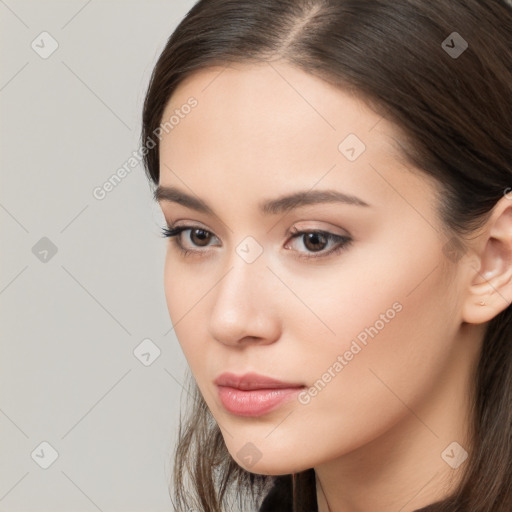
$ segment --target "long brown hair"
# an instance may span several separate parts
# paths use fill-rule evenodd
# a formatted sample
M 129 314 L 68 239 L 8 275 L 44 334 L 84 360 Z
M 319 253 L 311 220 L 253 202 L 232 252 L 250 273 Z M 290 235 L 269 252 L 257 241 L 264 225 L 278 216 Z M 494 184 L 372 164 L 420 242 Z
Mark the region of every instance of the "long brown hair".
M 403 156 L 411 164 L 436 179 L 444 191 L 439 197 L 439 213 L 448 231 L 460 241 L 486 220 L 491 210 L 512 183 L 512 9 L 508 0 L 200 0 L 193 6 L 170 37 L 155 66 L 146 95 L 143 112 L 142 143 L 149 148 L 143 160 L 149 180 L 159 184 L 159 128 L 165 106 L 179 83 L 193 72 L 213 65 L 281 59 L 311 74 L 358 95 L 403 133 Z M 420 512 L 511 512 L 512 503 L 512 310 L 508 307 L 488 323 L 481 355 L 475 372 L 471 429 L 474 444 L 457 490 L 444 500 L 422 508 Z M 222 435 L 193 379 L 189 387 L 192 398 L 186 418 L 180 420 L 173 474 L 175 506 L 178 511 L 198 510 L 209 512 L 222 512 L 234 495 L 242 510 L 250 510 L 245 500 L 256 505 L 277 477 L 253 474 L 241 468 L 228 453 Z M 311 469 L 293 476 L 294 510 L 308 512 L 316 507 L 316 492 Z

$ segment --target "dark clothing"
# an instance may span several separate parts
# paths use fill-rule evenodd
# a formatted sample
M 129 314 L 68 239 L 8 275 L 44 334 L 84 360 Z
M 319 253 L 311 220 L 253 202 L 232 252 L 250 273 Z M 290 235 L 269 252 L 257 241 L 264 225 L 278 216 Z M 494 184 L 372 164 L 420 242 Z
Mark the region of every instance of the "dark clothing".
M 294 511 L 293 504 L 293 480 L 292 475 L 283 475 L 277 476 L 273 486 L 267 494 L 258 511 L 259 512 L 318 512 L 316 492 L 316 479 L 314 470 L 311 469 L 296 475 L 297 497 L 298 502 L 296 511 Z
M 292 481 L 291 477 L 287 475 L 286 477 L 277 477 L 276 481 L 265 498 L 258 512 L 293 512 L 292 497 Z

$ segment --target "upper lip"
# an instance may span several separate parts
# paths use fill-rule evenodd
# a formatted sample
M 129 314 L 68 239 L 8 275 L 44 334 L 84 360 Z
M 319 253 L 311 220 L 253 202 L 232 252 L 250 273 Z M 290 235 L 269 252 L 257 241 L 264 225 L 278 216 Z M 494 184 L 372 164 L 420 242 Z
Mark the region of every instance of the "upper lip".
M 255 373 L 248 373 L 239 376 L 232 373 L 228 373 L 226 372 L 217 377 L 214 382 L 219 386 L 224 386 L 236 388 L 243 390 L 270 389 L 292 388 L 299 387 L 303 387 L 304 385 L 300 383 L 293 383 L 280 381 L 276 379 Z

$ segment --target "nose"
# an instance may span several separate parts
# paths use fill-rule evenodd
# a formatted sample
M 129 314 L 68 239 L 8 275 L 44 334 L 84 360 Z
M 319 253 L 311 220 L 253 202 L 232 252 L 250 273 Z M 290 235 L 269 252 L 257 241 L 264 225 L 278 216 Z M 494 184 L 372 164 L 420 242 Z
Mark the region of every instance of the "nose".
M 213 303 L 209 320 L 209 331 L 212 338 L 226 345 L 239 346 L 244 346 L 249 343 L 268 344 L 273 342 L 279 338 L 281 320 L 280 316 L 278 288 L 280 284 L 275 275 L 267 268 L 265 260 L 261 257 L 249 264 L 236 254 L 230 260 L 230 265 L 217 285 L 212 299 Z

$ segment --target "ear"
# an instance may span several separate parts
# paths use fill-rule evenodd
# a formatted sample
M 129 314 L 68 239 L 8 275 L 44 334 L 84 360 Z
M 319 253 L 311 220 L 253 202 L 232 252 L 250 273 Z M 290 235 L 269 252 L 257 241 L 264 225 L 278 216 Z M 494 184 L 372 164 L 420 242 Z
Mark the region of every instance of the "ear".
M 512 200 L 504 195 L 495 206 L 491 215 L 475 241 L 474 247 L 477 258 L 468 263 L 471 267 L 469 288 L 467 296 L 463 306 L 462 318 L 466 323 L 479 324 L 489 321 L 510 305 L 512 298 Z

